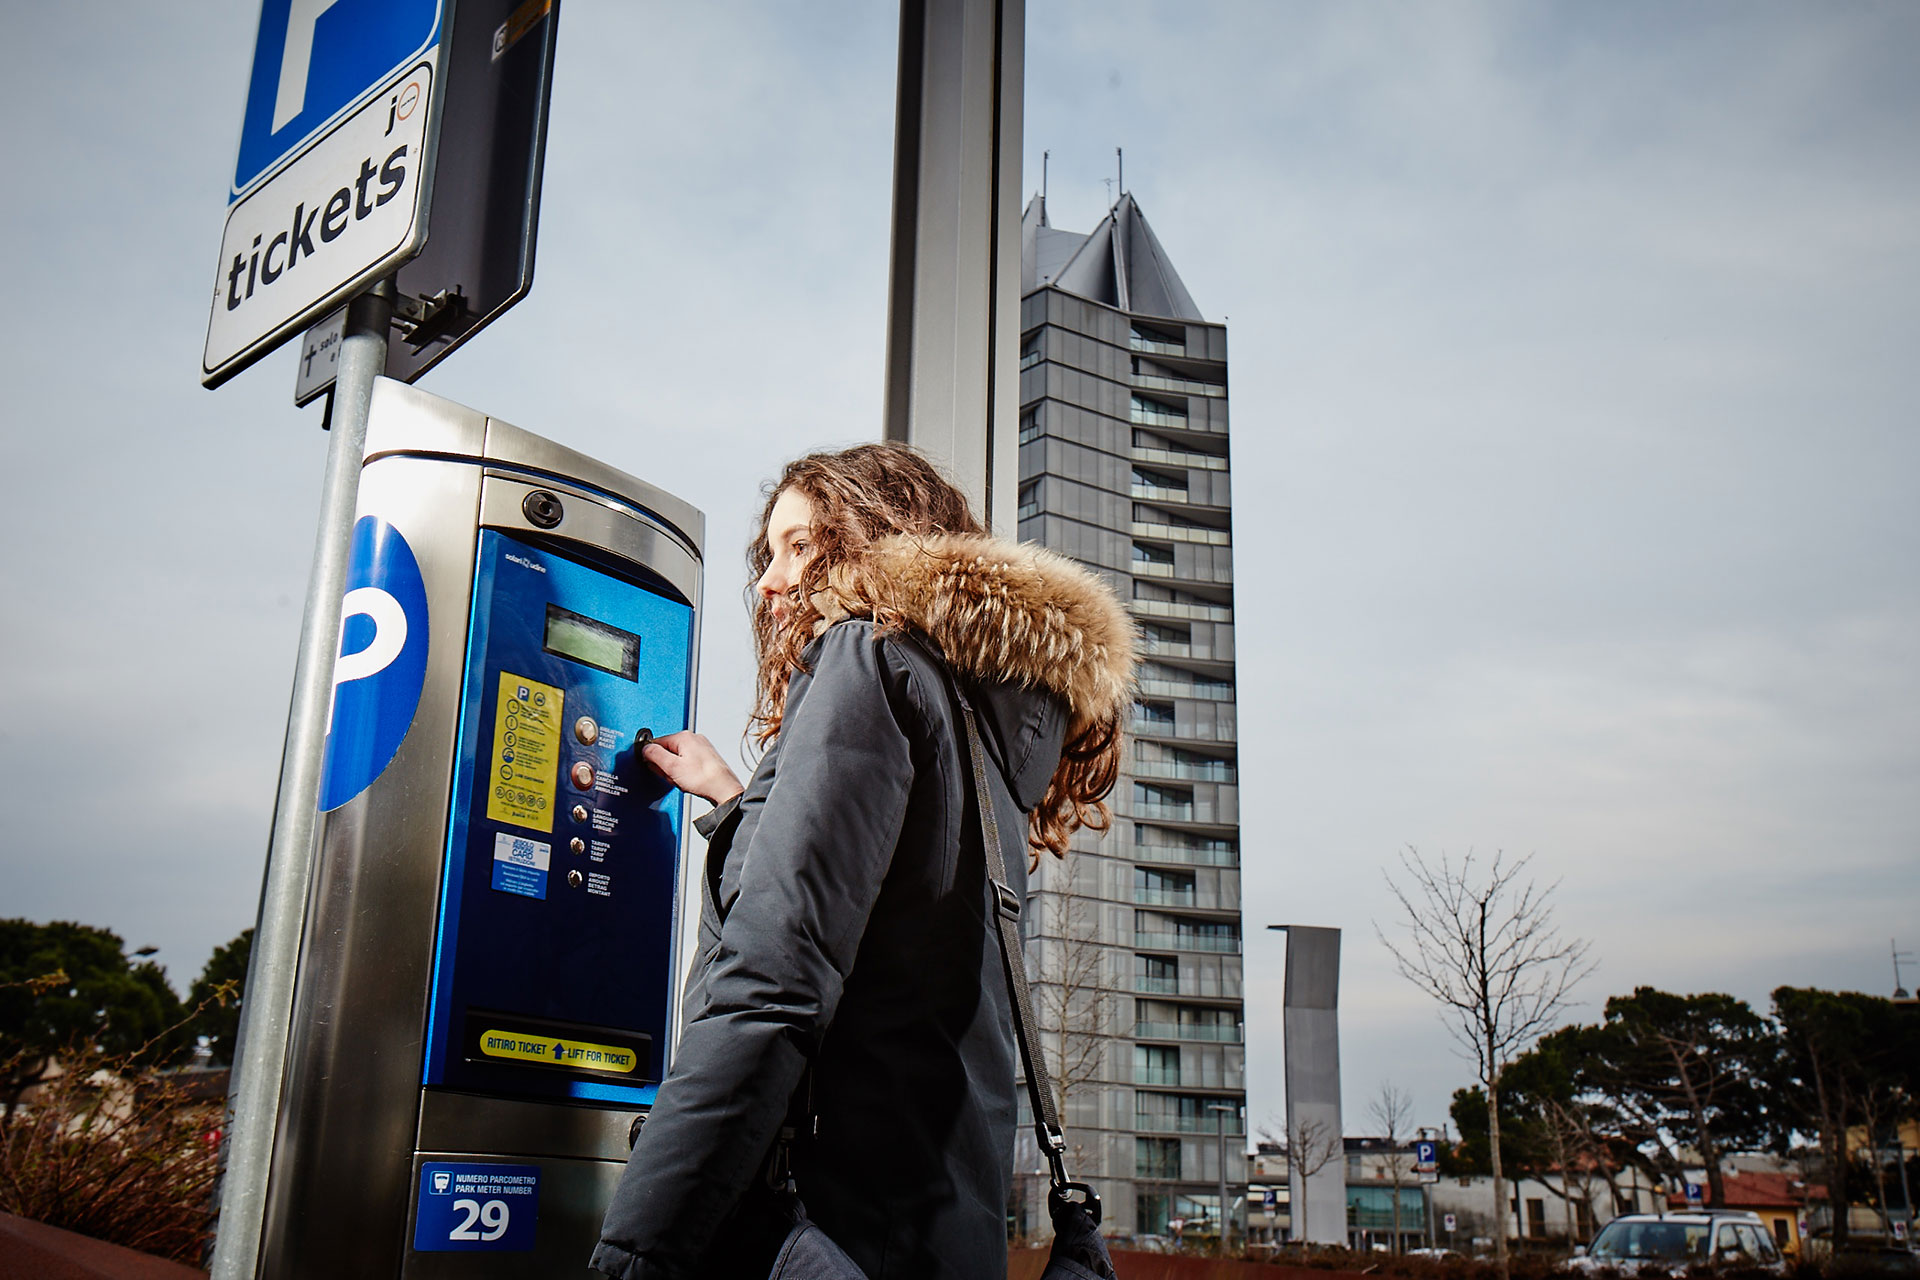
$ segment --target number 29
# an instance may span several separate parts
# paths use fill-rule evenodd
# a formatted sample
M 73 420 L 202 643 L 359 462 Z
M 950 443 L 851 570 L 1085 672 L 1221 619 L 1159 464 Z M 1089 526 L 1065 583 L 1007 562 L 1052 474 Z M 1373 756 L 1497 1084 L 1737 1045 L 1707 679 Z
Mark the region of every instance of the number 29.
M 449 1232 L 449 1240 L 479 1240 L 490 1241 L 499 1239 L 507 1229 L 510 1216 L 509 1206 L 504 1200 L 490 1199 L 483 1203 L 474 1199 L 462 1198 L 453 1202 L 453 1211 L 464 1215 L 462 1221 Z

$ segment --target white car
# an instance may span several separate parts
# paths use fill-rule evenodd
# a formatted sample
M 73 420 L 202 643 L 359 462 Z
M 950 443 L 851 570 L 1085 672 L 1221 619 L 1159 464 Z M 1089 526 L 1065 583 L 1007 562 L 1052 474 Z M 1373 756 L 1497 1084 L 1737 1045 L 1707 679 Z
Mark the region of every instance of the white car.
M 1682 1271 L 1695 1266 L 1713 1266 L 1785 1273 L 1785 1262 L 1769 1232 L 1755 1214 L 1746 1211 L 1710 1210 L 1663 1215 L 1633 1214 L 1619 1216 L 1603 1226 L 1590 1246 L 1579 1251 L 1566 1265 L 1573 1271 L 1589 1273 L 1608 1269 L 1628 1273 L 1644 1270 Z

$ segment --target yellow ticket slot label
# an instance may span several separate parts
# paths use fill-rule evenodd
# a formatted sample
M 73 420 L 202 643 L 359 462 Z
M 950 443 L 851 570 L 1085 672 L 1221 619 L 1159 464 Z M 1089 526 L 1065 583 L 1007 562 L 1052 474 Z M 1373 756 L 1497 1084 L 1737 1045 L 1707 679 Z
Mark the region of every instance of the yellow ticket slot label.
M 632 1049 L 553 1037 L 534 1036 L 529 1033 L 487 1029 L 480 1038 L 481 1051 L 486 1057 L 538 1062 L 572 1068 L 624 1074 L 632 1073 L 638 1066 L 637 1053 Z
M 500 672 L 487 818 L 543 832 L 551 832 L 558 771 L 564 690 L 509 672 Z

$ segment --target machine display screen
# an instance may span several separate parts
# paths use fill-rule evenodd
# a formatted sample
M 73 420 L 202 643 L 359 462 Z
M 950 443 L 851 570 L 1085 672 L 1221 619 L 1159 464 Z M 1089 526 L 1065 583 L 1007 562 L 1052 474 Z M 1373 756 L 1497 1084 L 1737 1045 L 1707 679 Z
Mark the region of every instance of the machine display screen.
M 631 680 L 637 680 L 640 645 L 639 636 L 550 603 L 546 605 L 545 651 Z

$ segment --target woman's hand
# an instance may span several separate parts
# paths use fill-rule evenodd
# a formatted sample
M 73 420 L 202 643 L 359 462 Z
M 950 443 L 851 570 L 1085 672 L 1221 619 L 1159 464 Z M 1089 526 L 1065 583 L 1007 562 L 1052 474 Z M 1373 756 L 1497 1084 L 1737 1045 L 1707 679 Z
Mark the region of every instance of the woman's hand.
M 690 731 L 684 731 L 653 740 L 642 748 L 641 754 L 646 764 L 662 777 L 685 793 L 702 798 L 717 806 L 741 793 L 744 785 L 706 737 Z

